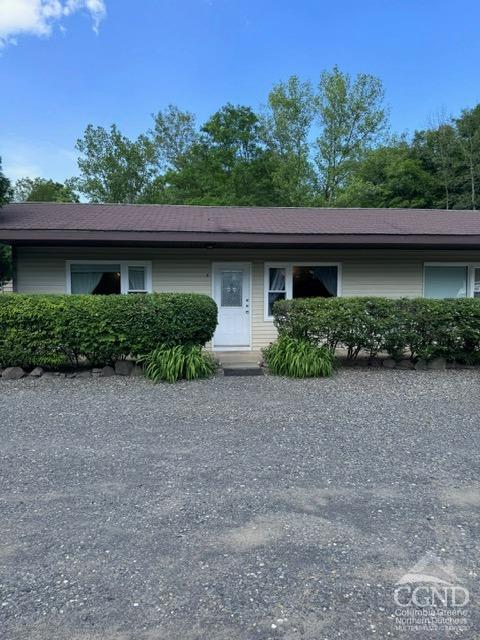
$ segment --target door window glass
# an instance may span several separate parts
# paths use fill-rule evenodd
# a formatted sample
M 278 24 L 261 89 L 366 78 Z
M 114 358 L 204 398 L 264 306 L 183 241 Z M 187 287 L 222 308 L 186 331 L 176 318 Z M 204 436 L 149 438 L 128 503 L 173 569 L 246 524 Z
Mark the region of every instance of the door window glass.
M 221 286 L 221 307 L 243 307 L 243 293 L 242 289 L 243 281 L 243 271 L 222 271 Z

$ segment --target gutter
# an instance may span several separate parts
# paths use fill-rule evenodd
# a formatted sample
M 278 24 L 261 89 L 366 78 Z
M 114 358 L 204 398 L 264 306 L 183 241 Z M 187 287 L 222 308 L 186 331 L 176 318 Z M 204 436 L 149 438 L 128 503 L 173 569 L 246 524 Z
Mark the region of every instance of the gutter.
M 388 247 L 420 247 L 480 248 L 480 235 L 464 234 L 460 235 L 414 234 L 291 234 L 205 232 L 151 231 L 113 231 L 17 229 L 0 229 L 0 241 L 13 245 L 40 244 L 72 244 L 150 246 L 181 246 L 266 247 Z

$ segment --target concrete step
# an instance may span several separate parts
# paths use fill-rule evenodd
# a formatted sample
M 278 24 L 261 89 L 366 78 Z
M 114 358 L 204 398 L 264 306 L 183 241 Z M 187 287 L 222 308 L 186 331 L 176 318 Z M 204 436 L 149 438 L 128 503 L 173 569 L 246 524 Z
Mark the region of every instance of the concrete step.
M 262 359 L 261 353 L 258 351 L 239 352 L 231 351 L 229 352 L 216 352 L 215 356 L 220 366 L 223 370 L 225 376 L 254 376 L 263 375 L 263 369 L 259 366 Z
M 258 376 L 264 374 L 263 368 L 260 367 L 258 363 L 222 363 L 222 368 L 225 376 Z

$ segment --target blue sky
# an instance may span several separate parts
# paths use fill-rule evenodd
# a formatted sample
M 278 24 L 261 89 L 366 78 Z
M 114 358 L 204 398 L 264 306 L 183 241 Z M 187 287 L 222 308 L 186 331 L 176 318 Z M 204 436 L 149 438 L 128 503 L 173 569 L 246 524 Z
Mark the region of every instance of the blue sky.
M 107 126 L 115 121 L 127 135 L 136 135 L 151 126 L 150 114 L 171 103 L 195 112 L 201 121 L 226 102 L 261 105 L 273 83 L 294 74 L 316 81 L 321 70 L 335 65 L 352 74 L 367 72 L 379 76 L 384 82 L 392 130 L 399 132 L 427 126 L 430 117 L 442 109 L 453 114 L 480 101 L 480 5 L 476 1 L 416 0 L 349 0 L 328 2 L 319 0 L 51 0 L 0 0 L 0 75 L 2 94 L 0 101 L 0 149 L 5 171 L 13 180 L 24 175 L 38 175 L 62 180 L 76 172 L 74 144 L 88 123 Z

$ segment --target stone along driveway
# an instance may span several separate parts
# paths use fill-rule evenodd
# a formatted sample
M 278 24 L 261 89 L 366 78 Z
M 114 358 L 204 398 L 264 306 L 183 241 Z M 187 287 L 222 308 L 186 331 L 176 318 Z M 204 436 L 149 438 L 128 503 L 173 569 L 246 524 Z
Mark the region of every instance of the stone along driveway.
M 479 413 L 480 379 L 476 371 L 427 372 L 344 370 L 331 380 L 294 381 L 272 378 L 219 378 L 200 382 L 153 386 L 141 379 L 72 380 L 48 379 L 0 382 L 1 465 L 0 614 L 3 640 L 122 640 L 348 639 L 413 637 L 396 629 L 394 583 L 428 552 L 454 568 L 455 578 L 470 590 L 469 623 L 478 630 L 479 505 Z M 432 632 L 418 632 L 414 638 L 432 638 Z

